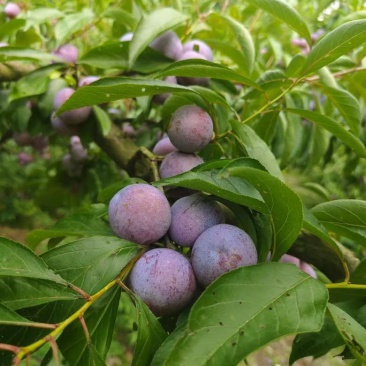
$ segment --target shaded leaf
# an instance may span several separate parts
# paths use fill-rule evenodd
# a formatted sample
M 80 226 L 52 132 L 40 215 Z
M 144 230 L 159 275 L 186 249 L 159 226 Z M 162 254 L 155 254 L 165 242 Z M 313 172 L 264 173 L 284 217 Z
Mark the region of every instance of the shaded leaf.
M 0 304 L 0 324 L 3 325 L 12 325 L 23 326 L 27 326 L 31 323 L 33 323 L 31 321 L 23 317 L 14 311 L 7 307 L 1 303 Z
M 167 337 L 168 336 L 157 319 L 146 305 L 139 298 L 135 297 L 136 307 L 138 318 L 138 331 L 132 366 L 142 366 L 149 365 L 156 351 Z
M 308 276 L 292 265 L 281 263 L 267 263 L 237 269 L 221 276 L 209 286 L 192 307 L 184 335 L 180 336 L 179 340 L 170 345 L 171 350 L 165 357 L 161 365 L 178 366 L 191 365 L 236 365 L 251 352 L 284 335 L 314 331 L 319 331 L 322 327 L 328 295 L 324 285 Z
M 57 341 L 60 349 L 65 358 L 70 364 L 76 366 L 104 366 L 107 353 L 110 346 L 115 325 L 119 301 L 121 290 L 117 286 L 108 292 L 88 309 L 84 316 L 90 337 L 90 342 L 87 342 L 84 332 L 79 321 L 76 321 L 65 329 Z
M 106 112 L 101 108 L 98 106 L 93 106 L 93 111 L 98 122 L 98 126 L 103 136 L 107 136 L 109 133 L 112 127 L 112 122 L 107 112 Z
M 16 47 L 0 47 L 0 61 L 5 62 L 15 60 L 20 60 L 43 61 L 50 61 L 54 60 L 60 62 L 64 62 L 58 56 L 32 49 L 28 48 Z
M 351 133 L 346 130 L 343 126 L 336 121 L 322 114 L 306 110 L 298 109 L 291 109 L 286 109 L 287 113 L 288 112 L 297 114 L 306 119 L 324 128 L 330 132 L 358 154 L 360 156 L 366 158 L 366 150 L 364 144 L 355 136 Z

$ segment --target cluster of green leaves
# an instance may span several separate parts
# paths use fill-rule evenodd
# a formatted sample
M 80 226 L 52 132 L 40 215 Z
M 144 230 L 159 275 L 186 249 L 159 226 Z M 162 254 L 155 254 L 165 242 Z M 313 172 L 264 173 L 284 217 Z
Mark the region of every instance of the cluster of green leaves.
M 29 130 L 36 119 L 40 132 L 48 122 L 52 107 L 46 101 L 54 84 L 75 86 L 79 76 L 90 74 L 102 76 L 100 80 L 76 91 L 57 113 L 84 106 L 94 106 L 92 123 L 80 134 L 84 142 L 94 139 L 90 130 L 97 128 L 105 139 L 113 134 L 114 122 L 106 106 L 114 106 L 136 126 L 148 119 L 153 127 L 136 144 L 148 149 L 157 140 L 155 129 L 163 130 L 173 111 L 180 106 L 194 103 L 207 110 L 215 121 L 215 138 L 200 154 L 207 163 L 180 175 L 152 183 L 159 187 L 185 187 L 213 195 L 233 212 L 236 224 L 248 232 L 257 246 L 261 264 L 229 272 L 212 283 L 186 311 L 173 317 L 156 319 L 145 304 L 120 283 L 142 250 L 138 245 L 114 237 L 106 219 L 108 202 L 117 190 L 134 180 L 135 176 L 99 191 L 98 203 L 62 219 L 48 230 L 35 230 L 27 238 L 32 250 L 48 238 L 48 250 L 38 256 L 18 243 L 1 238 L 0 283 L 2 297 L 0 303 L 0 337 L 4 343 L 21 348 L 12 350 L 21 358 L 38 349 L 37 341 L 43 339 L 51 344 L 50 350 L 42 355 L 41 365 L 47 365 L 56 355 L 54 337 L 65 361 L 71 365 L 104 365 L 119 312 L 121 287 L 126 291 L 123 301 L 134 305 L 137 331 L 132 365 L 235 365 L 249 354 L 281 336 L 296 334 L 289 363 L 310 355 L 317 357 L 343 345 L 342 357 L 355 359 L 360 364 L 366 363 L 366 331 L 365 327 L 366 263 L 362 255 L 366 242 L 366 198 L 361 189 L 352 200 L 343 189 L 354 179 L 365 186 L 362 168 L 366 157 L 364 124 L 366 95 L 364 67 L 366 23 L 360 4 L 343 5 L 337 16 L 332 16 L 328 1 L 306 1 L 295 7 L 281 0 L 248 0 L 221 7 L 210 1 L 198 1 L 200 14 L 192 13 L 190 2 L 176 2 L 174 8 L 146 1 L 126 1 L 118 9 L 99 2 L 94 9 L 81 8 L 62 11 L 51 8 L 32 9 L 22 17 L 0 25 L 0 35 L 11 44 L 0 49 L 0 61 L 37 63 L 38 67 L 17 81 L 3 84 L 0 104 L 1 132 Z M 199 37 L 214 49 L 215 61 L 191 60 L 173 62 L 149 47 L 153 38 L 173 28 L 182 40 Z M 81 56 L 76 66 L 49 62 L 55 59 L 50 50 L 78 36 Z M 276 262 L 288 251 L 315 265 L 320 280 L 313 279 L 293 266 Z M 329 165 L 337 172 L 342 199 L 332 201 L 318 174 Z M 205 77 L 210 79 L 208 88 L 171 84 L 161 80 L 170 75 L 184 77 Z M 20 120 L 14 112 L 17 105 L 25 105 L 29 97 L 39 105 Z M 305 55 L 290 41 L 301 36 L 310 46 Z M 163 106 L 155 106 L 151 96 L 162 93 L 172 93 Z M 0 352 L 0 365 L 10 364 L 13 355 L 8 349 Z M 134 37 L 129 43 L 117 40 L 126 31 L 134 31 Z M 319 41 L 312 41 L 311 33 L 320 28 L 326 33 Z M 271 263 L 266 262 L 271 251 Z

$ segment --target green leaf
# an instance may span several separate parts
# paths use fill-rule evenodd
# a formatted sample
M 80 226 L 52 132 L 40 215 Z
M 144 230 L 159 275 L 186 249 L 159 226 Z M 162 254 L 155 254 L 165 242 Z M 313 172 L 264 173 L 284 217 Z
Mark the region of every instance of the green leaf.
M 344 311 L 335 305 L 330 303 L 328 305 L 328 310 L 333 319 L 335 324 L 349 349 L 352 353 L 356 359 L 363 363 L 366 363 L 366 329 L 360 325 L 360 324 Z
M 100 299 L 96 302 L 91 307 L 85 314 L 85 320 L 90 336 L 90 342 L 87 342 L 85 335 L 80 323 L 76 321 L 65 329 L 57 342 L 63 355 L 70 365 L 79 366 L 96 366 L 105 365 L 104 361 L 111 343 L 113 333 L 115 324 L 121 291 L 117 286 L 108 292 Z
M 61 68 L 65 65 L 63 64 L 52 64 L 38 69 L 26 75 L 14 83 L 9 99 L 11 101 L 23 98 L 42 94 L 47 91 L 50 80 L 49 76 L 52 72 Z
M 327 96 L 332 103 L 338 110 L 348 124 L 352 132 L 357 136 L 360 134 L 361 122 L 361 111 L 360 106 L 358 101 L 352 94 L 347 91 L 343 89 L 330 87 L 325 85 L 320 85 L 320 87 Z
M 211 170 L 198 171 L 198 167 L 189 172 L 183 173 L 173 177 L 166 178 L 154 183 L 155 186 L 175 186 L 198 190 L 215 195 L 241 205 L 247 206 L 261 212 L 268 213 L 268 209 L 260 195 L 253 187 L 241 178 L 233 177 L 228 178 L 223 174 L 221 169 L 223 165 L 219 166 L 211 165 Z M 218 163 L 227 165 L 228 161 L 219 161 Z
M 153 39 L 162 33 L 184 22 L 188 18 L 172 8 L 161 8 L 156 10 L 155 10 L 148 15 L 142 17 L 134 33 L 133 39 L 130 44 L 129 65 L 132 67 L 137 58 Z
M 109 225 L 103 218 L 107 213 L 107 209 L 105 205 L 100 204 L 98 205 L 94 205 L 90 208 L 81 210 L 58 221 L 54 226 L 47 230 L 39 229 L 34 230 L 27 235 L 27 243 L 34 248 L 43 240 L 49 238 L 53 238 L 69 236 L 94 236 L 98 235 L 109 236 L 114 236 L 114 235 Z
M 328 295 L 325 286 L 308 276 L 292 265 L 281 263 L 267 263 L 237 269 L 221 276 L 208 287 L 193 306 L 190 313 L 187 327 L 183 336 L 173 345 L 172 349 L 161 364 L 171 366 L 236 365 L 251 352 L 284 335 L 314 331 L 319 331 L 322 327 Z
M 129 42 L 119 42 L 117 43 L 108 43 L 92 49 L 81 57 L 78 63 L 100 68 L 105 69 L 116 68 L 122 70 L 128 69 Z M 144 74 L 158 71 L 172 63 L 171 61 L 163 55 L 152 49 L 146 48 L 139 56 L 132 68 L 132 70 Z
M 306 58 L 305 56 L 301 54 L 298 54 L 294 56 L 289 63 L 286 70 L 286 76 L 290 78 L 299 76 L 304 64 L 306 60 Z
M 55 29 L 55 36 L 57 40 L 58 44 L 63 44 L 66 39 L 80 30 L 93 21 L 95 17 L 94 13 L 88 8 L 85 8 L 80 12 L 68 15 L 63 18 L 56 24 Z
M 160 78 L 171 75 L 177 76 L 190 77 L 199 77 L 220 79 L 227 80 L 238 83 L 244 84 L 260 90 L 260 87 L 253 81 L 237 72 L 234 71 L 227 67 L 204 60 L 198 59 L 192 59 L 190 60 L 185 60 L 176 62 L 167 67 L 156 74 L 155 77 Z
M 138 315 L 138 331 L 132 366 L 142 366 L 149 365 L 156 351 L 167 337 L 167 333 L 166 333 L 157 319 L 146 305 L 137 297 L 135 297 L 136 307 Z
M 279 19 L 285 23 L 294 30 L 300 35 L 306 39 L 309 44 L 311 44 L 311 38 L 309 30 L 305 22 L 297 11 L 284 1 L 280 0 L 245 0 L 246 2 L 267 12 Z
M 0 38 L 10 35 L 19 29 L 25 26 L 26 22 L 26 20 L 24 19 L 14 19 L 10 22 L 6 22 L 0 25 Z
M 6 62 L 16 60 L 20 60 L 25 61 L 23 60 L 39 61 L 43 62 L 44 61 L 50 61 L 54 60 L 60 62 L 64 61 L 57 56 L 51 54 L 28 48 L 16 47 L 0 47 L 0 62 Z
M 248 125 L 232 120 L 230 122 L 232 126 L 234 131 L 240 139 L 240 143 L 244 148 L 246 152 L 250 158 L 258 160 L 266 169 L 269 173 L 281 180 L 284 180 L 282 173 L 279 167 L 276 159 L 272 152 L 267 145 Z
M 148 80 L 116 77 L 114 78 L 104 78 L 99 80 L 88 86 L 78 89 L 61 107 L 57 112 L 57 114 L 61 113 L 65 111 L 77 108 L 84 106 L 88 106 L 105 103 L 126 98 L 131 98 L 158 94 L 167 92 L 169 93 L 187 91 L 193 92 L 192 89 L 182 86 L 156 80 Z
M 207 21 L 217 25 L 218 23 L 223 24 L 231 30 L 233 37 L 240 48 L 240 52 L 242 56 L 243 63 L 240 65 L 240 69 L 244 72 L 245 75 L 250 75 L 253 70 L 254 66 L 255 58 L 255 50 L 253 41 L 251 36 L 248 30 L 240 23 L 236 20 L 228 16 L 217 14 L 219 13 L 211 13 L 208 18 Z
M 98 106 L 93 106 L 93 111 L 98 122 L 98 126 L 101 131 L 103 136 L 107 136 L 111 130 L 112 126 L 112 122 L 108 114 L 103 109 Z
M 14 311 L 7 307 L 1 303 L 0 304 L 0 325 L 5 325 L 24 326 L 28 326 L 33 323 L 29 320 L 23 317 Z
M 304 76 L 309 74 L 329 64 L 341 56 L 346 54 L 355 48 L 361 45 L 365 42 L 366 32 L 366 20 L 356 20 L 343 24 L 324 36 L 314 47 L 310 52 L 302 69 L 301 75 Z
M 306 110 L 298 109 L 293 109 L 289 108 L 291 109 L 286 109 L 287 112 L 296 114 L 324 128 L 330 132 L 358 154 L 361 158 L 362 157 L 366 158 L 366 150 L 364 145 L 361 140 L 348 131 L 341 125 L 336 121 L 322 114 Z
M 271 215 L 272 224 L 274 239 L 272 253 L 273 260 L 278 260 L 282 255 L 286 253 L 298 236 L 301 230 L 303 221 L 303 207 L 300 199 L 295 192 L 280 180 L 266 172 L 249 167 L 229 167 L 225 169 L 232 177 L 238 177 L 252 184 L 260 193 L 265 203 L 267 210 Z
M 323 225 L 330 231 L 332 231 L 342 236 L 348 237 L 354 240 L 361 245 L 366 246 L 366 201 L 347 199 L 342 199 L 323 203 L 316 206 L 311 209 L 312 212 Z
M 290 356 L 289 363 L 291 365 L 296 361 L 304 357 L 311 356 L 315 358 L 321 357 L 327 353 L 331 350 L 337 347 L 344 345 L 343 339 L 340 335 L 334 323 L 330 317 L 327 313 L 325 319 L 322 329 L 318 332 L 313 332 L 302 334 L 296 336 L 293 342 Z
M 60 18 L 64 16 L 64 12 L 63 14 L 60 10 L 54 8 L 38 7 L 37 8 L 32 10 L 28 11 L 27 16 L 27 28 L 31 27 L 32 25 L 41 24 L 50 21 L 50 20 Z
M 139 249 L 138 245 L 134 243 L 115 237 L 110 237 L 97 236 L 89 238 L 81 239 L 50 250 L 44 253 L 42 257 L 49 267 L 73 284 L 90 294 L 94 294 L 105 286 L 116 277 L 124 266 L 138 253 Z
M 37 305 L 58 300 L 73 300 L 77 298 L 75 293 L 69 289 L 67 281 L 51 270 L 41 258 L 34 254 L 31 250 L 20 244 L 5 238 L 0 238 L 0 250 L 1 254 L 0 265 L 0 283 L 1 303 L 13 310 Z
M 128 25 L 131 29 L 135 29 L 138 23 L 138 20 L 133 15 L 122 9 L 119 9 L 114 7 L 106 10 L 102 15 L 102 17 L 106 17 L 114 19 L 117 22 L 123 25 Z

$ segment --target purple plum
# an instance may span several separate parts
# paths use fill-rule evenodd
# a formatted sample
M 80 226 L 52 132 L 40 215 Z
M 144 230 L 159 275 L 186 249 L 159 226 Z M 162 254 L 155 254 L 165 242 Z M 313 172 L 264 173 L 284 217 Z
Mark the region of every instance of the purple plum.
M 165 156 L 165 157 L 161 164 L 159 169 L 159 173 L 161 178 L 166 178 L 180 174 L 189 171 L 193 168 L 203 163 L 203 159 L 197 155 L 193 154 L 184 153 L 179 151 L 173 151 Z
M 209 228 L 198 237 L 193 246 L 191 258 L 192 262 L 192 266 L 198 282 L 203 286 L 206 287 L 221 275 L 238 267 L 247 266 L 257 264 L 258 260 L 257 251 L 255 246 L 251 238 L 245 231 L 235 226 L 227 224 L 219 224 Z
M 150 250 L 140 257 L 131 271 L 129 278 L 130 287 L 147 305 L 156 316 L 169 316 L 185 308 L 194 296 L 196 289 L 196 281 L 191 264 L 185 256 L 171 249 L 165 248 L 159 248 Z
M 213 54 L 211 48 L 204 42 L 200 40 L 194 39 L 187 42 L 183 45 L 183 53 L 187 52 L 188 51 L 193 51 L 197 52 L 202 55 L 205 59 L 209 61 L 213 61 Z
M 111 200 L 109 206 L 109 222 L 114 233 L 121 238 L 135 242 L 139 244 L 151 244 L 157 241 L 167 233 L 171 223 L 171 212 L 169 202 L 163 193 L 158 189 L 148 184 L 132 184 L 125 187 L 115 194 Z
M 152 151 L 155 154 L 164 156 L 174 151 L 177 151 L 177 149 L 171 142 L 168 136 L 166 136 L 157 142 Z
M 171 31 L 167 31 L 156 38 L 150 43 L 150 47 L 160 52 L 165 55 L 165 56 L 174 60 L 178 60 L 181 57 L 183 48 L 182 44 L 179 38 L 175 32 Z

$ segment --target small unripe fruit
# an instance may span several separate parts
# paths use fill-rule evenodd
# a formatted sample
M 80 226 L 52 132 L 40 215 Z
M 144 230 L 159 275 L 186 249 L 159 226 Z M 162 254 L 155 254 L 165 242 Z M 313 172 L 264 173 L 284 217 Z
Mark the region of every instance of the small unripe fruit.
M 165 157 L 161 164 L 159 169 L 159 173 L 161 178 L 166 178 L 180 174 L 189 171 L 193 168 L 203 163 L 204 162 L 202 158 L 194 154 L 189 154 L 178 151 L 173 151 L 165 156 Z
M 109 222 L 114 233 L 121 238 L 135 242 L 139 244 L 150 244 L 155 242 L 165 235 L 169 228 L 171 221 L 171 214 L 169 202 L 163 193 L 153 186 L 146 184 L 132 184 L 119 191 L 111 200 L 109 206 Z
M 213 123 L 209 114 L 201 108 L 195 105 L 184 105 L 176 110 L 172 116 L 168 128 L 167 133 L 173 145 L 177 147 L 178 150 L 188 153 L 192 153 L 200 150 L 207 146 L 211 140 L 213 135 Z
M 21 10 L 19 6 L 17 4 L 9 2 L 9 4 L 8 2 L 4 8 L 4 13 L 5 13 L 7 17 L 12 19 L 17 17 L 20 14 Z
M 188 51 L 194 51 L 202 55 L 205 59 L 209 61 L 213 61 L 213 54 L 211 48 L 204 42 L 200 40 L 190 40 L 183 45 L 183 53 L 187 52 Z
M 177 151 L 177 149 L 171 142 L 168 136 L 166 136 L 157 142 L 152 151 L 155 154 L 164 156 L 174 151 Z
M 280 262 L 293 264 L 297 266 L 298 267 L 300 267 L 300 259 L 296 257 L 286 254 L 285 254 L 280 258 Z
M 189 261 L 181 254 L 173 250 L 165 248 L 161 248 L 151 250 L 146 253 L 137 261 L 130 274 L 129 280 L 132 291 L 136 293 L 147 305 L 156 316 L 166 316 L 171 315 L 183 309 L 192 299 L 196 289 L 196 282 L 192 267 Z
M 52 52 L 54 54 L 67 62 L 74 63 L 76 63 L 78 58 L 78 48 L 75 46 L 70 44 L 66 44 L 61 46 Z
M 25 166 L 23 165 L 28 165 L 30 163 L 34 160 L 33 156 L 24 152 L 20 152 L 18 155 L 18 161 L 20 165 Z
M 91 111 L 91 107 L 83 107 L 67 111 L 62 113 L 58 116 L 62 121 L 68 125 L 72 125 L 79 124 L 85 121 L 88 117 Z M 57 110 L 64 102 L 70 98 L 70 97 L 75 91 L 74 89 L 67 87 L 58 91 L 54 98 L 54 109 Z
M 179 199 L 171 206 L 172 216 L 172 221 L 169 230 L 170 238 L 175 241 L 176 244 L 183 246 L 192 247 L 196 240 L 204 231 L 213 226 L 224 222 L 224 215 L 218 203 L 199 193 L 198 193 Z
M 179 38 L 175 32 L 171 31 L 167 31 L 155 39 L 150 43 L 150 47 L 162 53 L 166 56 L 174 60 L 179 59 L 182 54 L 183 47 L 181 42 Z
M 300 267 L 299 267 L 302 271 L 306 273 L 312 277 L 316 279 L 317 277 L 317 275 L 315 271 L 308 263 L 304 262 L 300 262 Z
M 220 224 L 211 227 L 202 233 L 194 243 L 191 258 L 192 262 L 192 266 L 198 282 L 202 285 L 206 287 L 217 278 L 221 275 L 236 268 L 257 264 L 258 260 L 256 248 L 252 240 L 248 234 L 236 226 L 225 224 Z

